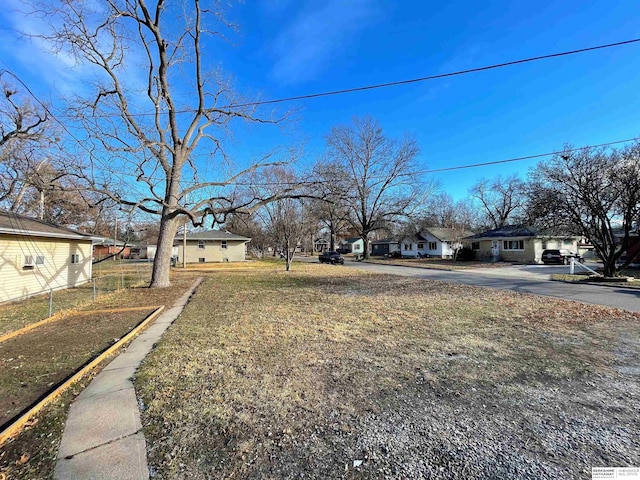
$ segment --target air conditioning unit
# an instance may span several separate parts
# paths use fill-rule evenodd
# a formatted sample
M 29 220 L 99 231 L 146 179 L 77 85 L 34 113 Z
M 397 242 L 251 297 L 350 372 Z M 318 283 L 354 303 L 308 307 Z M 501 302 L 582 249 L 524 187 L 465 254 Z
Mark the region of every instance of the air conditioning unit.
M 25 255 L 24 258 L 23 268 L 34 268 L 35 265 L 34 258 L 32 255 Z

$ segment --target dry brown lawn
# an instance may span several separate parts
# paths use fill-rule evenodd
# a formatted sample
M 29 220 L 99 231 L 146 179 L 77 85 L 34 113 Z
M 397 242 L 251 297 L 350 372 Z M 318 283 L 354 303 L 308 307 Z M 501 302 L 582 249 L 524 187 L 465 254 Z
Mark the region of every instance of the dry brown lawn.
M 273 264 L 257 263 L 251 271 L 219 271 L 207 277 L 194 298 L 140 370 L 135 383 L 143 404 L 143 420 L 153 478 L 553 478 L 578 478 L 595 466 L 640 464 L 639 381 L 640 317 L 624 311 L 542 297 L 391 276 L 373 275 L 341 267 L 297 263 L 289 274 Z
M 174 272 L 171 288 L 162 289 L 134 288 L 119 291 L 112 295 L 101 297 L 97 301 L 82 305 L 56 321 L 42 325 L 23 334 L 0 343 L 0 425 L 7 424 L 21 412 L 27 409 L 40 398 L 130 331 L 158 306 L 170 307 L 191 285 L 197 275 L 187 272 Z M 0 448 L 0 474 L 7 473 L 10 478 L 48 478 L 52 475 L 57 446 L 61 438 L 67 406 L 76 393 L 70 393 L 44 410 L 34 421 L 34 426 L 9 443 Z M 109 309 L 120 309 L 127 306 L 132 307 L 150 306 L 147 310 L 104 312 Z M 79 392 L 78 387 L 74 387 L 73 392 Z

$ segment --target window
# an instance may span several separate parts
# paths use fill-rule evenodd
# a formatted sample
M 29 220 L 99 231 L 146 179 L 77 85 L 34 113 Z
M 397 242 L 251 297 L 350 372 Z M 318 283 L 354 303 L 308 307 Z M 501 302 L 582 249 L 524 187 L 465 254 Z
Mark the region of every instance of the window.
M 418 243 L 417 246 L 418 249 L 424 249 L 424 243 Z
M 227 240 L 222 240 L 221 243 L 221 248 L 223 249 L 227 249 Z
M 408 243 L 410 244 L 405 244 L 404 247 L 405 250 L 412 250 L 413 246 L 412 243 Z
M 503 249 L 506 250 L 524 250 L 524 240 L 512 240 L 508 241 L 503 241 Z
M 435 242 L 430 241 L 428 249 L 431 250 L 437 250 L 437 243 Z
M 205 258 L 200 258 L 198 259 L 199 263 L 205 263 Z
M 23 268 L 27 269 L 31 269 L 34 268 L 34 260 L 32 255 L 25 255 L 24 257 L 24 261 Z
M 44 265 L 45 261 L 45 259 L 44 255 L 40 255 L 36 256 L 35 264 L 38 265 Z
M 472 242 L 472 250 L 480 250 L 480 242 Z
M 80 259 L 79 254 L 72 254 L 70 260 L 71 264 L 78 264 L 80 263 Z
M 355 251 L 359 251 L 360 249 L 360 245 L 358 244 L 354 244 L 353 249 Z
M 205 241 L 203 240 L 199 240 L 198 243 L 198 249 L 205 249 Z

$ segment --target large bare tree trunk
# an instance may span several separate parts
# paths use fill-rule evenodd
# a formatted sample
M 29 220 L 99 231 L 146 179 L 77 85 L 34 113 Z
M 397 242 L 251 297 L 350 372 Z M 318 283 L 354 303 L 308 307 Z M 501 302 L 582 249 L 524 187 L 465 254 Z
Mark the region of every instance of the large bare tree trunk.
M 170 272 L 173 243 L 179 224 L 178 217 L 170 219 L 163 215 L 160 225 L 160 230 L 156 254 L 154 261 L 152 276 L 150 288 L 162 288 L 170 286 Z

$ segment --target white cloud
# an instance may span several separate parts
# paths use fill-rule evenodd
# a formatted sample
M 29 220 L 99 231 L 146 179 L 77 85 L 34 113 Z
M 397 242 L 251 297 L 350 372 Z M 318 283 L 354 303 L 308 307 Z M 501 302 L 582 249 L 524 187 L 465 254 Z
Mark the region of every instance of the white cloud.
M 341 54 L 357 36 L 359 32 L 370 26 L 378 16 L 378 10 L 373 0 L 330 0 L 326 2 L 311 2 L 290 22 L 278 36 L 271 49 L 275 60 L 271 73 L 275 80 L 284 83 L 293 84 L 312 78 L 319 74 L 333 58 Z

